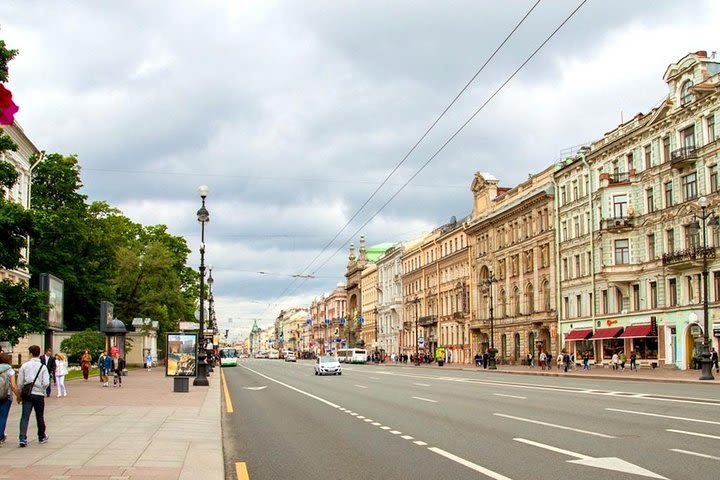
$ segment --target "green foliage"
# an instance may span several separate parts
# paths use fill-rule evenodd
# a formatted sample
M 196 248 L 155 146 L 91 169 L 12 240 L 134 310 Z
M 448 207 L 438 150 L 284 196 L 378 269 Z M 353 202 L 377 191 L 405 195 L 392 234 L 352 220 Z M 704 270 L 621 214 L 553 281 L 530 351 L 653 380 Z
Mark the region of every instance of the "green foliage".
M 13 283 L 8 280 L 2 280 L 0 284 L 0 339 L 8 341 L 13 345 L 17 344 L 18 339 L 30 333 L 36 333 L 43 332 L 47 327 L 47 318 L 45 314 L 47 310 L 47 293 L 30 288 L 23 283 Z
M 79 363 L 81 357 L 85 349 L 89 351 L 94 361 L 96 361 L 99 355 L 99 352 L 103 350 L 105 344 L 104 337 L 101 332 L 90 329 L 85 330 L 74 334 L 62 341 L 59 349 L 68 356 L 68 361 L 72 363 Z
M 16 50 L 6 48 L 6 45 L 4 41 L 0 39 L 0 82 L 7 82 L 9 77 L 8 68 L 8 63 L 17 55 L 18 51 Z

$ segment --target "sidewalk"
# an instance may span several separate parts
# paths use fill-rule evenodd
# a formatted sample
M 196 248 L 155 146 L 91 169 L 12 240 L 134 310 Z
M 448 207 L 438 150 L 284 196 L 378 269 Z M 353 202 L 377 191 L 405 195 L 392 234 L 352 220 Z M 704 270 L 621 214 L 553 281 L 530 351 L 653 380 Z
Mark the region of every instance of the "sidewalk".
M 46 399 L 45 416 L 49 443 L 38 444 L 35 418 L 31 416 L 28 432 L 28 448 L 19 448 L 17 439 L 21 405 L 13 403 L 6 429 L 7 441 L 0 449 L 0 479 L 52 480 L 188 480 L 201 478 L 205 480 L 221 480 L 225 479 L 222 447 L 220 394 L 221 390 L 219 368 L 210 376 L 210 387 L 193 387 L 191 378 L 188 393 L 173 393 L 173 379 L 165 377 L 163 368 L 156 368 L 149 372 L 142 369 L 132 370 L 123 379 L 123 388 L 104 388 L 96 375 L 86 382 L 81 379 L 66 382 L 68 397 L 57 398 L 54 386 L 51 396 Z
M 716 385 L 720 384 L 720 375 L 713 370 L 714 380 L 700 381 L 700 370 L 681 370 L 670 367 L 660 367 L 655 369 L 644 367 L 632 372 L 627 365 L 625 370 L 612 370 L 612 368 L 601 366 L 591 366 L 590 370 L 582 370 L 582 364 L 566 372 L 554 366 L 549 369 L 542 370 L 539 366 L 532 367 L 515 365 L 497 365 L 497 370 L 489 370 L 467 364 L 446 363 L 442 368 L 436 364 L 422 364 L 417 368 L 451 369 L 469 371 L 475 371 L 493 374 L 498 373 L 549 376 L 583 378 L 604 378 L 616 380 L 629 380 L 654 381 L 680 383 L 694 383 Z M 413 366 L 412 363 L 402 364 L 384 363 L 383 366 Z

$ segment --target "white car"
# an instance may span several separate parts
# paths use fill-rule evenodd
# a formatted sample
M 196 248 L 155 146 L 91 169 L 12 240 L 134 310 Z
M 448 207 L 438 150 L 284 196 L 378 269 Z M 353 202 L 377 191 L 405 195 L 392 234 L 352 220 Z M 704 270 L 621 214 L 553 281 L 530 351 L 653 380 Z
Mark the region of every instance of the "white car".
M 336 357 L 330 355 L 326 355 L 317 358 L 315 366 L 315 375 L 342 375 L 342 369 L 340 364 Z
M 286 352 L 284 358 L 285 362 L 296 362 L 297 359 L 295 353 L 291 351 L 287 351 L 289 352 Z
M 276 350 L 269 350 L 267 359 L 268 358 L 271 359 L 279 359 L 280 357 L 280 355 L 278 351 Z

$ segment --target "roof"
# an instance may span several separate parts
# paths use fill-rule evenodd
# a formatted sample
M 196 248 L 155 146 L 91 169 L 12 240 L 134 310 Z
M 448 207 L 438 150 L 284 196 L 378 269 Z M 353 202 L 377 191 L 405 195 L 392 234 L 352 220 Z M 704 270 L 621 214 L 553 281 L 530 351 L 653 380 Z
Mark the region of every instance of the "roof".
M 366 255 L 369 262 L 375 262 L 381 257 L 385 254 L 385 252 L 396 245 L 396 243 L 382 243 L 377 245 L 371 246 L 366 249 Z

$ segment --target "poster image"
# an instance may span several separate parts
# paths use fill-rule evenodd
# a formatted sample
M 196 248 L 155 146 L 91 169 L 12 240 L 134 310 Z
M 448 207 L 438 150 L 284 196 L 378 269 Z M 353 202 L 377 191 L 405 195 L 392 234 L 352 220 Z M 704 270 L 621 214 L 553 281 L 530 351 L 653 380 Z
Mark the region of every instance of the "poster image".
M 189 377 L 196 376 L 197 370 L 197 335 L 186 333 L 167 333 L 166 376 L 176 376 L 180 377 L 184 376 Z
M 62 331 L 64 327 L 63 315 L 64 291 L 64 282 L 51 274 L 43 273 L 40 276 L 40 290 L 48 293 L 48 310 L 47 314 L 48 326 L 49 330 Z

